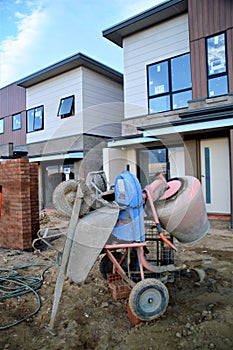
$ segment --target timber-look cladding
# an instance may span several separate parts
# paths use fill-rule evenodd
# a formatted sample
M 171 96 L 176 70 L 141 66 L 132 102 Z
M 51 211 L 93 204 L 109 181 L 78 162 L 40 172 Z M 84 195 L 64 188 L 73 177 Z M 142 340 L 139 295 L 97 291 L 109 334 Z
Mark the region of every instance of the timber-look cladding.
M 188 5 L 190 32 L 190 42 L 212 35 L 213 34 L 233 28 L 233 0 L 189 0 Z
M 233 0 L 188 0 L 189 30 L 192 76 L 193 98 L 194 99 L 207 97 L 207 80 L 205 42 L 205 38 L 212 35 L 225 31 L 227 36 L 226 42 L 227 44 L 228 64 L 229 86 L 229 91 L 233 92 L 233 63 L 232 52 L 233 46 L 232 42 L 233 36 Z
M 26 91 L 24 88 L 20 87 L 15 83 L 5 87 L 0 90 L 0 118 L 4 118 L 4 134 L 0 134 L 0 144 L 5 144 L 13 141 L 14 146 L 20 145 L 26 143 Z M 22 128 L 19 130 L 12 131 L 12 115 L 21 112 L 22 118 Z

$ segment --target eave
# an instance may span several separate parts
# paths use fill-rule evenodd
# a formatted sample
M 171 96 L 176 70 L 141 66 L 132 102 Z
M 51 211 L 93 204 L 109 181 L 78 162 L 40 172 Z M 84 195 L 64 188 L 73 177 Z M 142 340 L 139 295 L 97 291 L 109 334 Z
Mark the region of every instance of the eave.
M 104 76 L 118 83 L 123 84 L 123 74 L 81 53 L 72 56 L 47 67 L 28 76 L 18 81 L 17 80 L 17 85 L 22 87 L 27 88 L 62 74 L 79 67 L 83 67 L 87 68 Z
M 103 36 L 117 45 L 123 48 L 123 39 L 128 36 L 131 35 L 167 20 L 187 12 L 188 8 L 188 0 L 170 0 L 163 3 L 147 10 L 118 24 L 111 27 L 103 31 Z

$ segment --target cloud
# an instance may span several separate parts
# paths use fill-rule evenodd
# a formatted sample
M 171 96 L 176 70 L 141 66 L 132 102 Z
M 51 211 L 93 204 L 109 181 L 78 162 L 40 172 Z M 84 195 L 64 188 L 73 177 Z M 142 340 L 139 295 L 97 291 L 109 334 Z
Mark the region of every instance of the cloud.
M 96 56 L 96 59 L 100 58 L 101 45 L 105 46 L 107 45 L 102 37 L 101 30 L 101 18 L 99 15 L 102 8 L 95 2 L 91 3 L 84 0 L 71 0 L 67 2 L 63 0 L 40 0 L 36 1 L 23 1 L 27 4 L 26 9 L 22 8 L 14 13 L 15 21 L 17 28 L 17 35 L 8 37 L 0 43 L 0 85 L 2 86 L 15 81 L 34 72 L 80 51 L 87 54 Z M 23 2 L 18 0 L 19 4 Z
M 97 1 L 93 0 L 88 1 L 84 0 L 71 0 L 67 1 L 63 0 L 16 0 L 18 3 L 14 15 L 17 28 L 17 32 L 13 37 L 12 35 L 0 43 L 0 86 L 4 86 L 57 62 L 76 53 L 81 52 L 93 58 L 118 70 L 122 71 L 122 51 L 123 50 L 101 36 L 103 30 L 157 4 L 161 0 L 111 0 L 101 0 Z
M 28 15 L 20 13 L 16 13 L 18 20 L 18 24 L 17 26 L 18 32 L 16 36 L 12 36 L 1 42 L 0 51 L 0 82 L 3 87 L 6 83 L 13 82 L 20 77 L 20 72 L 26 70 L 31 63 L 31 50 L 35 50 L 36 44 L 40 36 L 39 26 L 45 21 L 45 14 L 42 10 L 35 9 L 32 13 Z

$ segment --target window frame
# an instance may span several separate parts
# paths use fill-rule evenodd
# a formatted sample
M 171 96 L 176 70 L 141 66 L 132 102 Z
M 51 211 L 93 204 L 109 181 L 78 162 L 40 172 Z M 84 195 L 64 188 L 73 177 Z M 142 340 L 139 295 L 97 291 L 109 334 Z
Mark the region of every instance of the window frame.
M 167 182 L 170 177 L 170 168 L 169 157 L 168 148 L 162 145 L 152 147 L 144 148 L 138 148 L 136 152 L 137 162 L 138 166 L 137 167 L 137 176 L 139 180 L 139 181 L 143 188 L 150 183 L 155 180 L 154 175 L 156 174 L 155 172 L 151 173 L 150 170 L 150 166 L 157 164 L 160 173 L 162 168 L 164 167 L 164 170 L 162 172 L 164 176 L 167 180 Z M 166 152 L 165 153 L 165 161 L 160 161 L 157 157 L 156 159 L 156 154 L 153 153 L 158 151 Z M 146 165 L 145 164 L 145 159 L 147 159 L 147 165 L 148 167 L 144 172 L 142 164 Z M 142 158 L 143 154 L 143 152 L 147 152 L 148 156 Z M 143 164 L 141 163 L 141 159 L 143 159 Z M 154 160 L 158 160 L 157 162 Z
M 42 105 L 39 106 L 31 108 L 26 111 L 26 132 L 29 133 L 42 130 L 44 129 L 44 106 Z M 35 127 L 35 118 L 37 118 L 37 116 L 35 116 L 35 113 L 36 109 L 40 109 L 40 108 L 42 109 L 42 113 L 41 119 L 42 119 L 41 123 L 41 127 Z M 28 116 L 29 118 L 29 113 L 32 112 L 33 110 L 33 125 L 32 130 L 29 130 L 29 123 Z
M 186 108 L 189 106 L 185 106 L 174 108 L 173 97 L 178 94 L 180 93 L 191 92 L 191 99 L 192 97 L 192 84 L 191 71 L 190 52 L 188 52 L 172 57 L 171 57 L 161 61 L 155 62 L 151 64 L 147 65 L 147 86 L 148 108 L 148 114 L 151 114 L 165 112 Z M 172 86 L 172 60 L 179 58 L 187 55 L 189 56 L 190 68 L 190 83 L 191 83 L 190 87 L 175 90 Z M 167 62 L 168 91 L 159 93 L 158 94 L 150 95 L 150 79 L 149 70 L 151 67 L 159 65 L 164 63 Z M 169 105 L 169 109 L 164 109 L 160 111 L 151 111 L 150 104 L 152 100 L 157 99 L 156 98 L 161 99 L 165 98 L 166 99 L 168 98 Z
M 22 115 L 20 111 L 19 113 L 13 114 L 12 117 L 12 131 L 14 131 L 21 130 L 22 128 Z M 14 117 L 17 117 L 15 116 L 20 116 L 20 126 L 18 127 L 14 127 L 15 123 L 14 121 Z
M 207 81 L 207 92 L 208 98 L 213 98 L 215 97 L 227 95 L 229 92 L 229 83 L 228 68 L 227 49 L 227 39 L 226 32 L 222 32 L 209 36 L 205 38 L 206 58 Z M 209 61 L 208 40 L 212 38 L 220 36 L 220 35 L 224 35 L 224 39 L 225 59 L 225 63 L 226 67 L 224 72 L 214 73 L 216 74 L 210 74 L 209 71 Z M 214 94 L 210 94 L 210 82 L 214 80 L 220 78 L 224 78 L 222 77 L 226 77 L 227 81 L 226 86 L 226 93 L 213 95 Z
M 4 118 L 0 118 L 0 124 L 2 120 L 2 132 L 0 127 L 0 135 L 4 134 L 5 130 L 4 129 L 5 125 Z
M 58 108 L 57 117 L 65 118 L 69 117 L 73 115 L 75 115 L 75 95 L 71 95 L 60 99 L 59 107 Z M 62 104 L 66 100 L 70 99 L 71 98 L 72 98 L 72 102 L 71 104 L 70 111 L 67 113 L 65 113 L 61 114 Z

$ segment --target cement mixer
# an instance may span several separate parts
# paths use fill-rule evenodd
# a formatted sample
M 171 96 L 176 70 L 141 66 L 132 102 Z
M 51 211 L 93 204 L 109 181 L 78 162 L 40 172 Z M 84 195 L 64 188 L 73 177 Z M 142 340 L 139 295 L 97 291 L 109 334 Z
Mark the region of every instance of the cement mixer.
M 162 227 L 174 237 L 182 243 L 192 243 L 199 240 L 205 236 L 209 229 L 209 222 L 207 216 L 201 185 L 197 178 L 190 176 L 184 176 L 186 177 L 172 179 L 167 184 L 167 189 L 161 197 L 157 198 L 152 196 L 153 201 L 159 221 Z M 147 214 L 151 217 L 154 215 L 150 205 L 146 210 Z
M 174 263 L 174 253 L 177 249 L 173 241 L 174 236 L 181 243 L 189 243 L 197 241 L 207 234 L 209 225 L 200 184 L 196 178 L 190 176 L 173 179 L 167 182 L 162 174 L 157 174 L 154 182 L 142 189 L 138 179 L 130 171 L 125 170 L 117 177 L 112 191 L 107 190 L 106 175 L 102 172 L 94 172 L 88 175 L 88 181 L 80 181 L 70 180 L 60 184 L 54 193 L 54 205 L 57 210 L 71 217 L 66 241 L 55 289 L 53 307 L 50 324 L 50 328 L 53 328 L 65 277 L 69 277 L 73 281 L 78 283 L 84 281 L 97 259 L 101 254 L 100 271 L 109 284 L 110 290 L 114 299 L 128 298 L 128 315 L 142 321 L 151 321 L 161 316 L 166 310 L 169 300 L 169 296 L 166 284 L 173 275 L 182 268 Z M 150 222 L 150 227 L 156 228 L 157 237 L 153 237 L 153 242 L 157 248 L 152 259 L 146 258 L 152 255 L 150 249 L 150 240 L 147 234 L 147 222 Z

